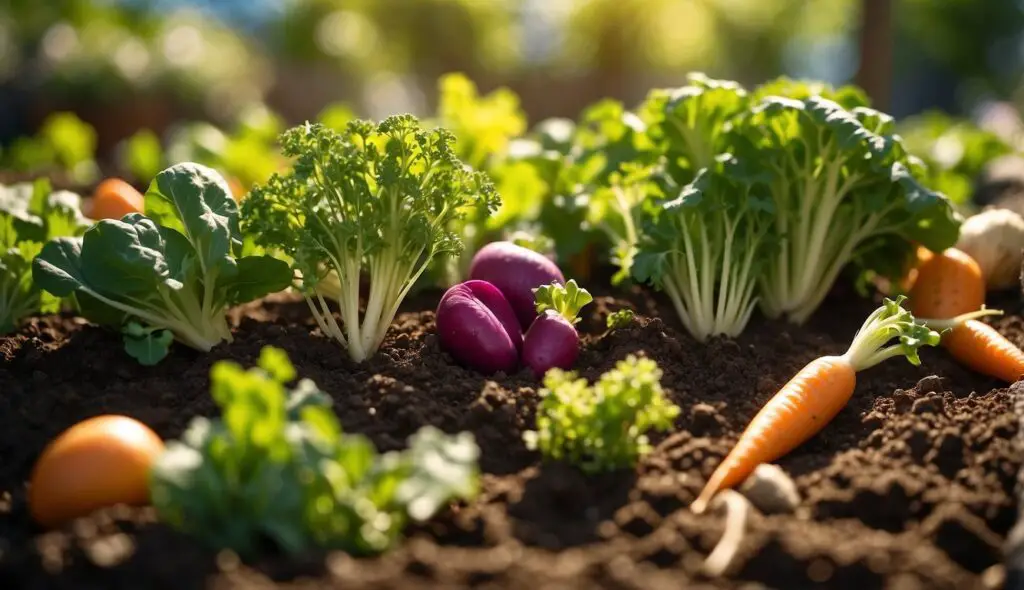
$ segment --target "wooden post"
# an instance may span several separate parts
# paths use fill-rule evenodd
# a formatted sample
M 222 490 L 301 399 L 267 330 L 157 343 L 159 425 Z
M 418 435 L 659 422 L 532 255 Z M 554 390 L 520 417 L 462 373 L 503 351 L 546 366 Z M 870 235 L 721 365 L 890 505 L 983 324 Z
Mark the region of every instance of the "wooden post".
M 862 0 L 861 21 L 859 40 L 860 63 L 855 81 L 869 96 L 874 107 L 883 111 L 888 110 L 891 101 L 892 73 L 893 29 L 891 0 Z

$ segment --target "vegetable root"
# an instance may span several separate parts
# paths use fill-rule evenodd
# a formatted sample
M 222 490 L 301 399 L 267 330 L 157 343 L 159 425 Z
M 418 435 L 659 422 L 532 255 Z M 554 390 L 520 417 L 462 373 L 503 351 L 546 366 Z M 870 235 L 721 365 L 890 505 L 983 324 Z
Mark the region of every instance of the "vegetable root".
M 952 357 L 965 366 L 980 373 L 1000 379 L 1008 383 L 1014 383 L 1024 376 L 1024 352 L 991 326 L 974 318 L 984 315 L 1002 315 L 1000 310 L 981 310 L 947 320 L 931 319 L 919 319 L 920 322 L 933 328 L 949 330 L 942 335 L 942 344 Z
M 744 496 L 732 490 L 727 490 L 718 497 L 726 509 L 725 530 L 719 542 L 705 560 L 703 567 L 705 574 L 712 577 L 719 577 L 727 571 L 740 547 L 743 539 L 750 511 L 750 503 Z
M 911 314 L 900 307 L 905 298 L 901 297 L 894 301 L 886 299 L 883 305 L 870 315 L 856 335 L 849 349 L 841 356 L 824 356 L 811 361 L 783 386 L 754 417 L 734 447 L 715 471 L 691 508 L 697 514 L 704 512 L 712 499 L 720 490 L 733 487 L 743 482 L 759 465 L 782 457 L 820 431 L 846 404 L 854 392 L 857 373 L 895 356 L 904 356 L 914 365 L 920 364 L 916 349 L 924 345 L 936 346 L 940 340 L 939 334 L 916 322 Z M 897 343 L 885 346 L 892 338 L 899 338 Z
M 968 254 L 955 248 L 950 248 L 927 258 L 918 266 L 915 279 L 909 294 L 911 311 L 918 317 L 923 317 L 944 319 L 977 310 L 984 305 L 986 288 L 982 270 L 976 261 Z

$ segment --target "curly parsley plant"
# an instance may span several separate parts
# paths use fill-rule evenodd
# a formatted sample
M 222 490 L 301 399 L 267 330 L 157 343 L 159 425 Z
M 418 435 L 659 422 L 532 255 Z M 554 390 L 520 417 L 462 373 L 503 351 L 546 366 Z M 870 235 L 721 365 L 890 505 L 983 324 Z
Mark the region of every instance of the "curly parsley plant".
M 650 430 L 668 431 L 681 410 L 666 397 L 660 385 L 661 371 L 654 360 L 630 355 L 605 374 L 592 386 L 572 372 L 552 369 L 546 373 L 536 420 L 536 430 L 524 433 L 524 439 L 528 447 L 539 451 L 549 460 L 563 460 L 575 465 L 585 472 L 592 473 L 629 467 L 652 449 L 646 434 Z
M 412 115 L 396 115 L 378 124 L 360 120 L 351 121 L 341 133 L 319 124 L 307 123 L 289 130 L 282 135 L 283 153 L 295 159 L 292 169 L 284 175 L 274 174 L 266 184 L 254 187 L 243 205 L 244 220 L 258 245 L 281 251 L 291 259 L 302 280 L 296 287 L 303 293 L 322 332 L 345 346 L 351 359 L 359 363 L 376 353 L 402 301 L 434 258 L 461 254 L 462 240 L 450 229 L 453 221 L 482 206 L 493 212 L 499 198 L 486 175 L 468 169 L 453 153 L 453 135 L 444 128 L 427 129 Z M 369 289 L 365 311 L 360 318 L 360 278 L 368 277 Z M 336 298 L 342 323 L 336 321 L 326 298 Z

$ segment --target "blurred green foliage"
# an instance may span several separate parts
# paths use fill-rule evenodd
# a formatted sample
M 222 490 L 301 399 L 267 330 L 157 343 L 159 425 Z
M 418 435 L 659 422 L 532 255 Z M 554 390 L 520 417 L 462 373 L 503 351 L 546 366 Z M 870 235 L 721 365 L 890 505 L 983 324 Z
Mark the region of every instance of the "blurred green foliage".
M 902 120 L 898 125 L 898 131 L 903 138 L 908 151 L 923 160 L 927 168 L 927 175 L 921 180 L 929 187 L 945 194 L 962 209 L 970 211 L 975 182 L 987 163 L 998 157 L 1012 152 L 1013 148 L 996 135 L 979 128 L 968 119 L 956 117 L 937 111 L 931 111 Z
M 0 158 L 0 166 L 16 172 L 40 175 L 45 174 L 60 176 L 75 184 L 88 184 L 98 180 L 99 170 L 95 161 L 96 141 L 96 130 L 71 112 L 58 112 L 47 117 L 36 135 L 17 138 Z

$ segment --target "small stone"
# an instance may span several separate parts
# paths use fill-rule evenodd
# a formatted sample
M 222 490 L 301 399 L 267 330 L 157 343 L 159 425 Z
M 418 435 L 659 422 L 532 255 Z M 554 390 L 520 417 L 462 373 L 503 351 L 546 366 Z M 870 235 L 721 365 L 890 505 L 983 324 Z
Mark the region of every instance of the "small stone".
M 772 464 L 760 464 L 741 486 L 739 491 L 760 511 L 765 514 L 773 514 L 792 513 L 800 503 L 799 493 L 793 480 L 779 466 Z
M 915 400 L 911 407 L 911 412 L 915 414 L 924 414 L 928 413 L 937 414 L 942 413 L 943 405 L 941 397 L 937 396 L 929 396 Z
M 945 381 L 943 378 L 936 375 L 930 375 L 919 380 L 915 386 L 915 389 L 920 393 L 930 393 L 946 391 Z

